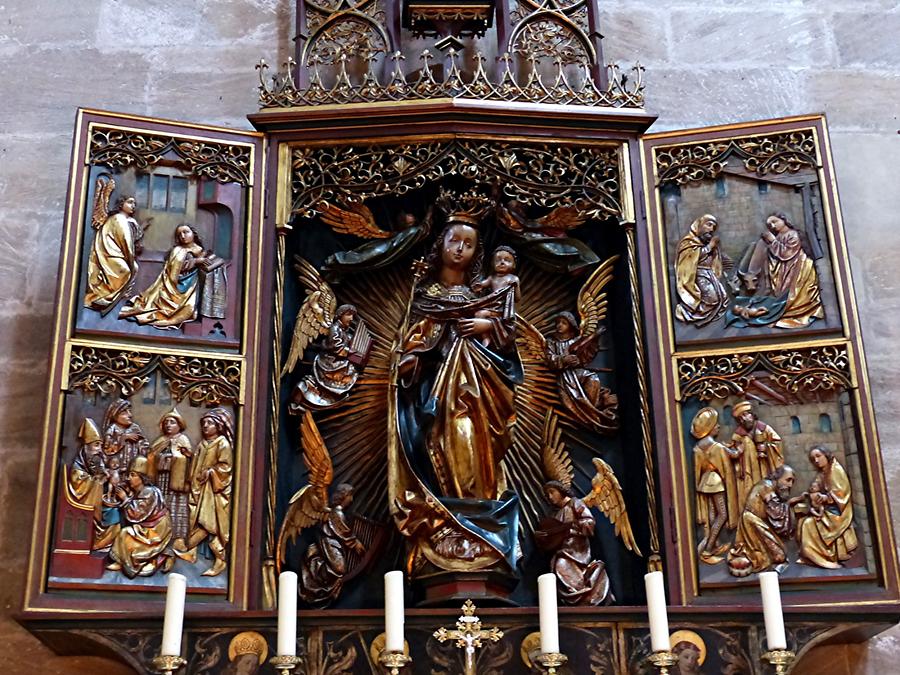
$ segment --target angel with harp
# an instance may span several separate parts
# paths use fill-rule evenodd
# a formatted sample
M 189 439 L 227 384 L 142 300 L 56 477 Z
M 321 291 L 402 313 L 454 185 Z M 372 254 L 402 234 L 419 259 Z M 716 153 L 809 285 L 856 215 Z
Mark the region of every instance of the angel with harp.
M 602 384 L 599 369 L 590 366 L 600 348 L 600 341 L 605 330 L 601 323 L 606 317 L 608 306 L 607 293 L 603 290 L 612 279 L 614 265 L 619 256 L 614 256 L 603 262 L 591 275 L 582 287 L 578 296 L 579 323 L 569 311 L 561 311 L 555 317 L 556 333 L 547 339 L 530 323 L 524 322 L 523 337 L 534 357 L 543 359 L 549 368 L 557 373 L 559 394 L 564 407 L 580 424 L 601 434 L 612 434 L 619 429 L 618 398 L 610 389 Z
M 309 483 L 295 493 L 291 499 L 279 534 L 277 568 L 279 573 L 286 562 L 288 542 L 294 543 L 305 528 L 315 527 L 314 540 L 308 547 L 301 563 L 299 593 L 304 602 L 313 605 L 329 604 L 338 597 L 352 570 L 364 567 L 358 564 L 366 552 L 366 546 L 355 536 L 347 510 L 353 501 L 354 487 L 347 483 L 337 484 L 329 499 L 328 491 L 334 476 L 333 465 L 325 443 L 310 412 L 306 410 L 301 425 L 303 458 L 309 472 Z
M 572 462 L 563 442 L 556 415 L 549 410 L 545 418 L 543 459 L 545 472 L 551 479 L 542 486 L 546 500 L 554 510 L 552 514 L 541 520 L 534 534 L 537 547 L 553 553 L 551 569 L 558 579 L 558 594 L 563 603 L 574 605 L 605 605 L 614 601 L 604 563 L 591 557 L 591 543 L 596 523 L 590 507 L 597 507 L 615 527 L 615 531 L 628 549 L 640 555 L 632 530 L 620 485 L 611 467 L 597 456 L 592 460 L 596 473 L 592 480 L 591 491 L 580 499 L 574 495 Z
M 290 406 L 292 412 L 303 410 L 322 410 L 336 406 L 347 398 L 367 360 L 371 342 L 365 323 L 359 317 L 356 329 L 351 333 L 350 328 L 358 314 L 356 307 L 350 304 L 338 305 L 334 291 L 313 266 L 301 258 L 297 258 L 296 268 L 307 294 L 296 319 L 290 350 L 282 372 L 282 377 L 294 369 L 308 346 L 314 341 L 323 336 L 322 350 L 314 359 L 312 371 L 295 386 Z
M 109 209 L 110 200 L 117 184 L 110 174 L 104 173 L 96 178 L 91 224 L 95 232 L 88 262 L 88 275 L 84 306 L 105 315 L 129 292 L 138 270 L 137 255 L 141 253 L 144 231 L 150 224 L 150 220 L 142 226 L 135 218 L 136 202 L 134 195 L 122 195 L 113 208 Z

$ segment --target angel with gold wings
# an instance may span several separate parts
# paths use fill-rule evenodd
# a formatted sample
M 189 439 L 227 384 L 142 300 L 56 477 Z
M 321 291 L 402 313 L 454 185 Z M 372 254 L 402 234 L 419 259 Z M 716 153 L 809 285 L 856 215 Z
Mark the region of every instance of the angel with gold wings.
M 578 295 L 579 323 L 569 311 L 559 311 L 554 318 L 556 331 L 551 338 L 545 338 L 531 323 L 523 322 L 523 338 L 533 358 L 542 358 L 548 367 L 557 374 L 560 400 L 567 411 L 583 426 L 603 434 L 613 434 L 619 429 L 618 397 L 602 383 L 600 372 L 590 365 L 598 353 L 605 328 L 601 324 L 607 314 L 608 302 L 604 288 L 612 280 L 614 264 L 619 257 L 615 256 L 607 260 L 594 271 L 582 287 Z
M 614 601 L 604 563 L 591 557 L 591 545 L 596 523 L 590 507 L 597 507 L 615 527 L 615 531 L 629 550 L 640 555 L 631 527 L 620 485 L 611 467 L 597 456 L 592 460 L 595 468 L 591 492 L 579 499 L 574 495 L 572 463 L 562 439 L 556 416 L 552 411 L 548 411 L 545 421 L 544 434 L 543 463 L 545 472 L 551 479 L 543 485 L 544 496 L 553 509 L 553 513 L 541 521 L 535 533 L 535 541 L 541 549 L 553 552 L 551 569 L 558 579 L 558 595 L 564 603 L 572 605 L 604 605 Z
M 291 499 L 279 534 L 277 568 L 279 573 L 286 562 L 288 543 L 294 543 L 304 528 L 315 527 L 314 541 L 308 547 L 302 560 L 300 571 L 301 583 L 298 587 L 299 596 L 310 605 L 325 605 L 338 597 L 351 569 L 351 562 L 365 551 L 365 547 L 353 533 L 346 512 L 353 500 L 354 487 L 347 483 L 337 484 L 329 499 L 328 491 L 334 476 L 333 466 L 327 448 L 311 414 L 308 410 L 303 417 L 301 428 L 304 461 L 309 473 L 309 483 L 295 493 Z
M 327 258 L 323 266 L 323 271 L 328 274 L 340 274 L 355 273 L 383 268 L 398 261 L 430 233 L 432 214 L 430 208 L 420 223 L 411 213 L 399 212 L 396 219 L 396 231 L 385 230 L 378 226 L 374 214 L 362 201 L 349 201 L 342 206 L 326 201 L 319 203 L 320 218 L 333 232 L 369 240 L 348 251 L 338 251 Z
M 357 308 L 351 304 L 337 305 L 336 297 L 331 287 L 308 262 L 298 257 L 296 267 L 301 282 L 306 288 L 306 296 L 297 317 L 289 353 L 282 372 L 282 377 L 294 369 L 311 343 L 322 337 L 321 350 L 313 361 L 312 372 L 304 377 L 294 388 L 290 406 L 292 412 L 307 410 L 321 410 L 333 407 L 347 399 L 365 363 L 371 342 L 364 322 L 359 318 L 355 330 L 351 333 L 351 326 L 357 318 Z
M 91 224 L 95 232 L 88 262 L 88 275 L 84 306 L 106 315 L 123 298 L 127 296 L 136 276 L 138 268 L 137 255 L 142 251 L 142 241 L 145 228 L 149 226 L 149 221 L 143 226 L 135 219 L 136 201 L 133 195 L 122 195 L 113 208 L 109 210 L 110 199 L 116 187 L 116 182 L 110 175 L 103 173 L 96 180 Z

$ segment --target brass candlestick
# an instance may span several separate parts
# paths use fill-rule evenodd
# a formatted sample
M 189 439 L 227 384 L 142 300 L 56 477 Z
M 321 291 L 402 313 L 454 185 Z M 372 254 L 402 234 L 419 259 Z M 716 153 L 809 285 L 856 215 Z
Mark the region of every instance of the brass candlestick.
M 497 628 L 483 629 L 480 619 L 475 615 L 476 605 L 468 599 L 462 607 L 463 615 L 458 618 L 455 629 L 439 628 L 433 635 L 441 644 L 447 640 L 456 640 L 456 647 L 465 650 L 465 660 L 464 675 L 476 675 L 475 654 L 476 649 L 482 647 L 482 640 L 486 639 L 497 643 L 503 636 L 503 632 Z
M 382 651 L 379 657 L 379 662 L 389 671 L 390 675 L 399 675 L 400 671 L 407 665 L 412 662 L 412 658 L 401 652 L 394 652 Z
M 557 675 L 558 671 L 557 669 L 563 666 L 568 660 L 567 656 L 561 653 L 541 653 L 534 659 L 548 675 Z
M 385 648 L 386 637 L 384 633 L 380 633 L 373 641 L 370 647 L 370 656 L 372 660 L 381 664 L 390 675 L 398 675 L 412 660 L 409 654 L 409 648 L 408 644 L 404 639 L 404 648 L 402 652 L 388 651 Z
M 775 668 L 776 675 L 786 675 L 790 670 L 790 668 L 796 658 L 796 654 L 792 651 L 786 650 L 772 650 L 762 654 L 762 658 Z
M 185 665 L 187 661 L 179 656 L 171 655 L 159 655 L 151 660 L 150 665 L 155 673 L 171 675 Z
M 650 654 L 649 659 L 655 668 L 659 671 L 660 675 L 669 675 L 669 669 L 679 661 L 676 655 L 670 651 L 658 651 Z
M 303 661 L 302 657 L 286 655 L 277 655 L 270 659 L 268 663 L 272 664 L 276 671 L 286 673 L 293 672 Z

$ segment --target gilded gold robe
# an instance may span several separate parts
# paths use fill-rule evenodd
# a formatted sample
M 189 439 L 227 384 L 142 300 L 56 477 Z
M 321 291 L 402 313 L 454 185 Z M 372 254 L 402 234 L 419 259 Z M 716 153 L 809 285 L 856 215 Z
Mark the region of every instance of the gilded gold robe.
M 187 537 L 189 524 L 189 497 L 191 487 L 189 477 L 191 442 L 184 433 L 178 433 L 170 437 L 163 435 L 154 440 L 147 455 L 150 467 L 150 478 L 161 490 L 168 506 L 176 538 Z
M 765 478 L 778 467 L 784 464 L 783 453 L 783 442 L 779 434 L 770 426 L 761 421 L 757 420 L 753 430 L 749 432 L 739 425 L 732 436 L 731 445 L 740 452 L 740 463 L 742 476 L 739 482 L 739 504 L 743 503 L 755 484 Z
M 787 502 L 778 495 L 773 481 L 766 479 L 754 486 L 748 495 L 739 523 L 734 546 L 728 554 L 729 568 L 735 559 L 746 558 L 750 564 L 750 572 L 760 572 L 785 562 L 788 557 L 784 540 L 793 534 L 795 525 L 793 512 Z
M 678 301 L 675 311 L 677 318 L 686 323 L 694 323 L 698 326 L 707 325 L 724 314 L 727 306 L 728 296 L 721 279 L 723 270 L 721 254 L 718 247 L 712 247 L 701 240 L 693 224 L 688 234 L 680 241 L 676 250 L 676 286 Z
M 733 460 L 728 447 L 711 438 L 702 439 L 694 447 L 694 461 L 697 519 L 698 525 L 707 525 L 709 521 L 710 501 L 716 493 L 724 493 L 727 513 L 726 527 L 733 531 L 738 525 L 742 505 L 740 498 L 739 483 Z
M 128 217 L 123 213 L 115 213 L 107 218 L 103 225 L 98 228 L 95 234 L 88 263 L 87 291 L 84 300 L 84 306 L 99 311 L 104 311 L 117 303 L 127 291 L 138 267 L 136 256 L 135 243 L 139 236 L 140 227 L 134 219 Z
M 131 299 L 119 314 L 119 318 L 130 318 L 142 325 L 150 325 L 160 328 L 177 327 L 196 318 L 200 271 L 194 266 L 195 256 L 202 254 L 202 249 L 194 244 L 188 247 L 177 245 L 170 250 L 163 269 L 153 284 L 139 295 Z
M 172 525 L 162 492 L 154 485 L 144 485 L 139 493 L 128 498 L 121 507 L 123 522 L 112 545 L 110 557 L 122 566 L 122 571 L 130 578 L 140 575 L 147 576 L 153 574 L 164 561 L 165 557 L 164 553 L 172 541 Z
M 840 563 L 849 559 L 858 547 L 858 540 L 853 522 L 853 507 L 851 497 L 851 484 L 845 470 L 837 460 L 831 460 L 830 467 L 819 473 L 808 492 L 827 495 L 830 502 L 823 507 L 820 515 L 808 513 L 799 519 L 797 538 L 802 559 L 819 567 L 830 569 L 840 568 Z
M 196 448 L 191 469 L 191 502 L 190 527 L 191 537 L 197 530 L 202 530 L 218 540 L 219 544 L 224 547 L 230 539 L 230 505 L 233 471 L 233 451 L 230 442 L 222 435 L 213 439 L 201 441 Z

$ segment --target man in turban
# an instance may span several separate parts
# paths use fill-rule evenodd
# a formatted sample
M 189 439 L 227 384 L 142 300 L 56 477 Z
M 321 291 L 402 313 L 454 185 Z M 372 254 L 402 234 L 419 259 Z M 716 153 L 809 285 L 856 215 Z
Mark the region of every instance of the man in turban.
M 230 538 L 230 508 L 232 486 L 234 433 L 232 412 L 224 408 L 218 407 L 204 414 L 200 422 L 203 439 L 195 449 L 191 469 L 190 521 L 187 540 L 179 539 L 175 542 L 175 551 L 178 556 L 190 562 L 196 562 L 196 547 L 206 540 L 215 558 L 213 565 L 202 574 L 206 576 L 217 576 L 227 568 L 226 559 L 227 546 Z
M 730 443 L 736 450 L 741 459 L 740 473 L 742 477 L 740 492 L 740 503 L 743 504 L 746 497 L 756 484 L 784 464 L 783 442 L 779 434 L 769 425 L 759 420 L 749 401 L 743 400 L 733 407 L 732 414 L 737 426 Z

